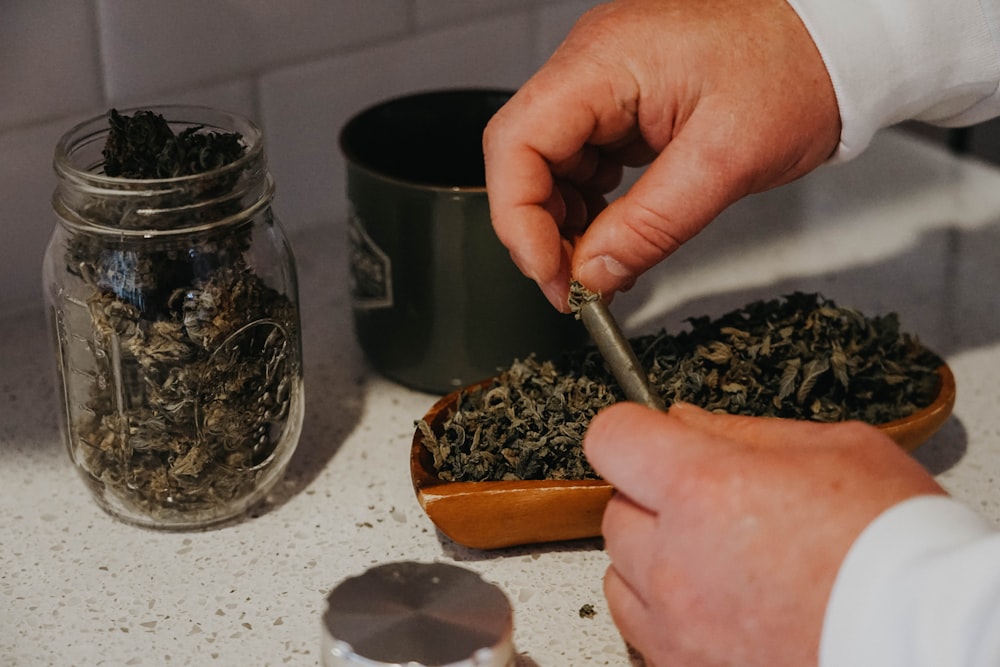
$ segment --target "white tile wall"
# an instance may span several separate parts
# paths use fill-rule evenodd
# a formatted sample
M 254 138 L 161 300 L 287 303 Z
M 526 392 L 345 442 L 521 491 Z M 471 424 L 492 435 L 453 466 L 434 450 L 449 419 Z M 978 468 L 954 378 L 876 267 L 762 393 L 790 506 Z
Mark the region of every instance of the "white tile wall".
M 577 0 L 554 4 L 540 9 L 538 31 L 536 41 L 536 57 L 541 64 L 561 43 L 576 20 L 589 9 L 599 3 L 586 0 Z
M 61 0 L 5 0 L 0 6 L 0 121 L 0 127 L 23 125 L 88 109 L 101 102 L 101 73 L 99 69 L 99 52 L 93 11 L 90 2 L 65 2 Z
M 345 211 L 343 192 L 344 170 L 337 143 L 339 129 L 354 112 L 380 100 L 410 91 L 455 86 L 483 86 L 516 88 L 532 67 L 529 19 L 520 15 L 505 15 L 491 20 L 417 35 L 379 47 L 268 74 L 261 81 L 262 116 L 267 127 L 271 165 L 279 190 L 274 207 L 283 220 L 332 221 L 328 211 Z M 318 166 L 315 171 L 303 172 L 302 164 Z
M 270 67 L 322 55 L 334 50 L 384 39 L 403 33 L 409 25 L 408 0 L 296 0 L 292 2 L 275 2 L 271 0 L 241 0 L 237 2 L 221 2 L 217 0 L 99 0 L 98 5 L 103 62 L 109 99 L 114 100 L 126 95 L 169 91 L 220 79 L 263 71 Z
M 507 9 L 530 6 L 533 0 L 415 0 L 415 17 L 417 25 L 421 27 L 430 26 L 486 15 Z
M 0 134 L 0 229 L 3 233 L 0 250 L 0 306 L 17 305 L 28 299 L 41 300 L 41 269 L 44 250 L 52 228 L 52 218 L 50 202 L 54 181 L 50 167 L 53 148 L 64 130 L 78 119 L 73 119 L 65 125 L 60 121 L 31 126 L 21 130 Z
M 59 136 L 76 122 L 109 109 L 163 103 L 206 104 L 248 115 L 262 124 L 279 190 L 276 208 L 289 230 L 340 222 L 343 215 L 343 169 L 335 141 L 341 124 L 354 112 L 378 100 L 414 90 L 450 86 L 518 86 L 546 58 L 580 14 L 597 0 L 221 0 L 3 0 L 0 4 L 0 264 L 0 314 L 41 302 L 40 264 L 52 222 L 49 205 L 53 183 L 51 153 Z

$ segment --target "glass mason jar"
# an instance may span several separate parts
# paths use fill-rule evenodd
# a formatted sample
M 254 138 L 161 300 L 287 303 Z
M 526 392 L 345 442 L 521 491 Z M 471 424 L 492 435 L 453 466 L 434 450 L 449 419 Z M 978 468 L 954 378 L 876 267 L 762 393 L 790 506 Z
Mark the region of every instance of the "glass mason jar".
M 43 279 L 61 383 L 62 425 L 70 456 L 100 506 L 125 522 L 161 529 L 195 529 L 236 517 L 261 500 L 283 474 L 300 436 L 303 413 L 301 338 L 295 265 L 290 246 L 270 206 L 274 191 L 259 129 L 244 118 L 211 109 L 179 106 L 149 109 L 163 116 L 175 131 L 240 133 L 245 152 L 233 162 L 196 175 L 150 179 L 117 178 L 104 174 L 102 152 L 110 130 L 107 116 L 96 117 L 71 129 L 57 144 L 54 165 L 59 180 L 52 201 L 57 220 L 44 259 Z

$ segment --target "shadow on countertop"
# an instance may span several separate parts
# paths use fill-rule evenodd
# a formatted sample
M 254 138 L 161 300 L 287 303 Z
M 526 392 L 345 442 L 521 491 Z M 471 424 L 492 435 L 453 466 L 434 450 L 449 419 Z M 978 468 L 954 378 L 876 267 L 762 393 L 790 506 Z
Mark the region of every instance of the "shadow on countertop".
M 251 513 L 258 516 L 284 504 L 308 487 L 324 469 L 359 423 L 364 408 L 366 365 L 355 339 L 347 283 L 346 234 L 340 235 L 340 226 L 330 225 L 318 231 L 313 230 L 292 237 L 293 248 L 309 249 L 296 252 L 303 335 L 305 414 L 300 440 L 283 480 L 275 487 L 265 503 Z

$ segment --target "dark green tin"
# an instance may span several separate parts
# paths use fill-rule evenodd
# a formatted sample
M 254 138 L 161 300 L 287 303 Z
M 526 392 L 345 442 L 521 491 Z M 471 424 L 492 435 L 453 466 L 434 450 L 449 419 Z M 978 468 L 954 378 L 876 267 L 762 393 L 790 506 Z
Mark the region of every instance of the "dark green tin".
M 413 388 L 441 394 L 492 376 L 515 360 L 533 353 L 547 359 L 585 341 L 584 328 L 571 316 L 560 314 L 545 299 L 534 282 L 522 276 L 492 230 L 486 193 L 481 139 L 488 120 L 510 96 L 509 90 L 457 89 L 426 92 L 385 101 L 354 116 L 340 132 L 340 147 L 346 159 L 352 308 L 357 339 L 373 367 L 385 376 Z

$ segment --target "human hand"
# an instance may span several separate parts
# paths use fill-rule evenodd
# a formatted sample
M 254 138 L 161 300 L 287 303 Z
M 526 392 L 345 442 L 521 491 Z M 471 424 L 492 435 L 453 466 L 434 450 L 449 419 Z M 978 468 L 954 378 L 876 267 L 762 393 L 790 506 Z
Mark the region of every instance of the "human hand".
M 858 423 L 826 424 L 712 414 L 688 404 L 675 404 L 667 414 L 624 401 L 603 411 L 592 421 L 584 441 L 585 452 L 595 469 L 617 489 L 603 518 L 603 535 L 611 564 L 605 578 L 605 593 L 615 621 L 623 635 L 653 665 L 769 667 L 815 665 L 826 606 L 838 569 L 854 540 L 868 524 L 889 507 L 915 495 L 944 493 L 931 476 L 876 428 Z
M 839 141 L 840 123 L 835 94 L 823 63 L 805 27 L 784 0 L 699 0 L 627 0 L 599 7 L 584 15 L 546 65 L 518 91 L 491 121 L 484 135 L 487 187 L 495 230 L 522 272 L 536 281 L 554 306 L 566 312 L 570 277 L 609 297 L 616 291 L 629 288 L 638 276 L 690 239 L 731 203 L 747 194 L 775 187 L 805 174 L 831 156 Z M 627 194 L 607 206 L 604 197 L 619 185 L 624 167 L 651 163 Z

